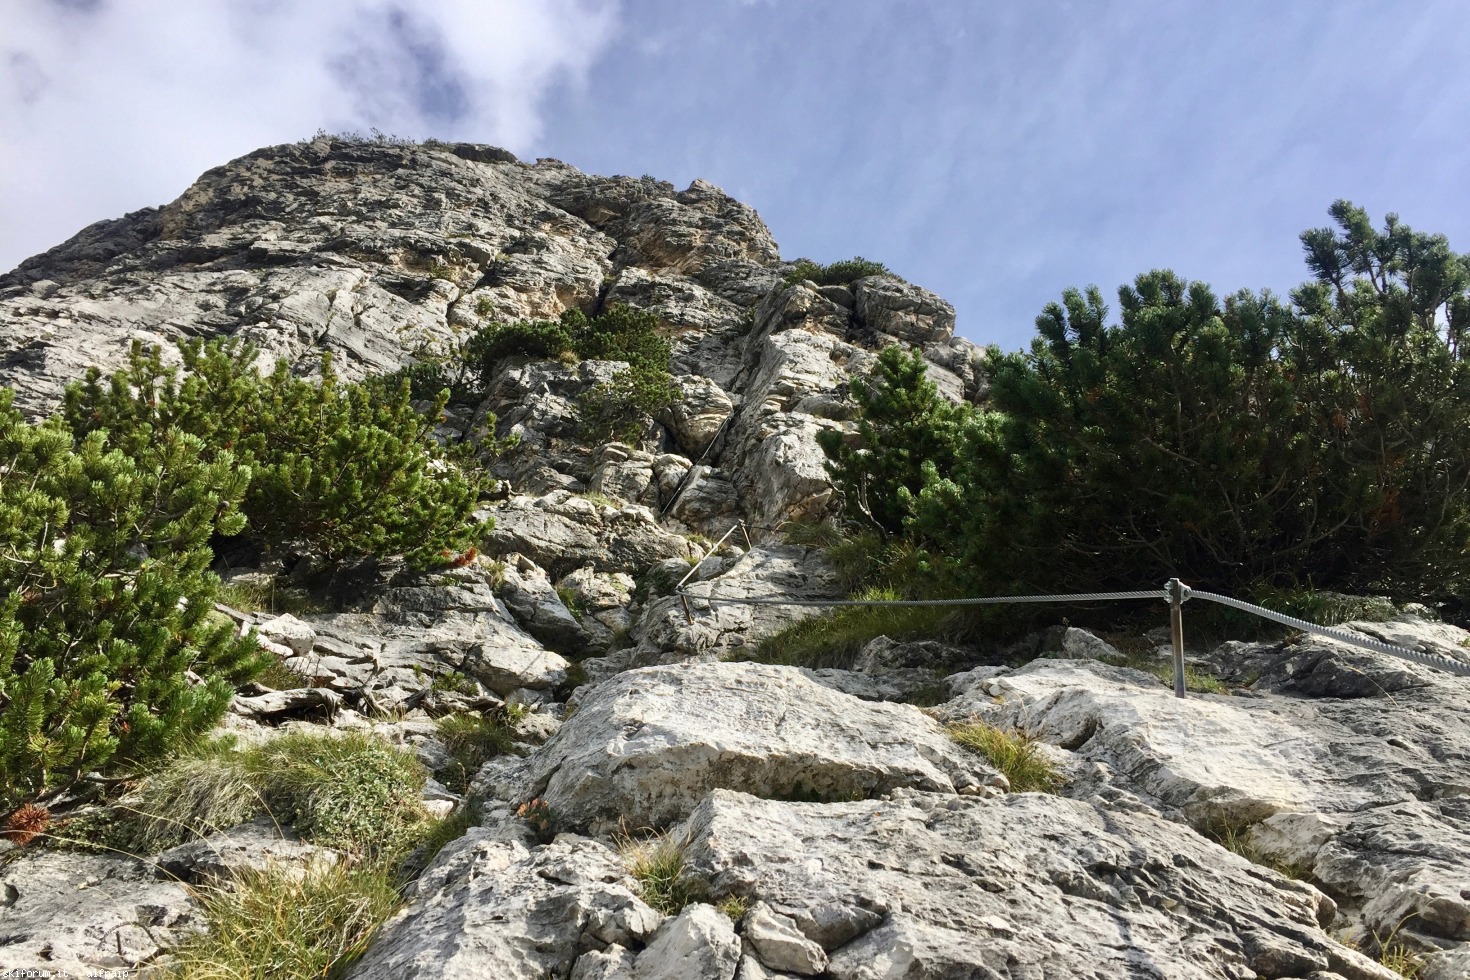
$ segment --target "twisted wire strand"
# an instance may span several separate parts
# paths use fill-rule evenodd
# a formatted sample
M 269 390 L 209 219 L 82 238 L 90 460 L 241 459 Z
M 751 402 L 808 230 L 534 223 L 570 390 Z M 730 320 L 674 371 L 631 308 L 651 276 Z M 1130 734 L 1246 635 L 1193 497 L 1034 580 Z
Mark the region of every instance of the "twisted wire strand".
M 889 606 L 962 606 L 1013 603 L 1085 602 L 1092 601 L 1146 599 L 1167 599 L 1165 590 L 1156 590 L 1055 595 L 1035 595 L 973 598 L 902 600 L 809 600 L 785 598 L 774 596 L 746 597 L 724 597 L 679 590 L 673 594 L 683 598 L 737 605 L 768 605 L 818 607 Z
M 1411 649 L 1350 632 L 1323 626 L 1230 597 L 1208 592 L 1192 590 L 1185 586 L 1184 598 L 1197 598 L 1235 608 L 1298 630 L 1323 636 L 1346 644 L 1443 670 L 1456 675 L 1470 677 L 1470 664 L 1437 654 Z

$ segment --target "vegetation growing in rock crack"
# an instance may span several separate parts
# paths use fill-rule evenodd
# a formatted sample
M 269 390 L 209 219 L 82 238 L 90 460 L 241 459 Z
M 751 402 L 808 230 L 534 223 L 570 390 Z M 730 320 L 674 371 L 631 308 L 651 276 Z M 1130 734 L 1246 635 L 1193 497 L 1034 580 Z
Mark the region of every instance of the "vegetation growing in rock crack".
M 508 710 L 481 714 L 470 713 L 449 715 L 439 719 L 435 726 L 435 736 L 444 746 L 448 757 L 447 761 L 435 770 L 435 777 L 448 788 L 457 793 L 464 793 L 483 764 L 491 758 L 511 751 L 514 743 L 514 724 L 516 712 Z
M 421 352 L 418 362 L 395 373 L 389 383 L 407 382 L 414 398 L 430 398 L 447 389 L 456 401 L 472 401 L 481 396 L 507 361 L 514 358 L 569 361 L 586 360 L 622 361 L 628 364 L 611 379 L 585 391 L 578 402 L 584 436 L 590 441 L 635 441 L 656 413 L 673 403 L 679 393 L 670 373 L 671 343 L 658 333 L 656 315 L 617 303 L 590 319 L 578 309 L 567 310 L 558 320 L 495 321 L 480 328 L 463 341 L 441 352 Z
M 394 881 L 381 867 L 321 863 L 301 873 L 285 866 L 242 872 L 230 888 L 202 888 L 198 894 L 207 927 L 172 952 L 164 976 L 178 980 L 222 980 L 226 978 L 257 977 L 303 980 L 339 975 L 365 952 L 376 930 L 402 903 Z
M 859 278 L 881 275 L 894 275 L 881 263 L 858 256 L 848 260 L 843 260 L 824 265 L 805 259 L 798 260 L 784 279 L 786 286 L 808 280 L 815 282 L 819 286 L 846 285 Z
M 1000 772 L 1007 777 L 1012 792 L 1054 792 L 1061 787 L 1063 781 L 1054 764 L 1042 754 L 1035 739 L 1024 732 L 1007 731 L 983 722 L 950 726 L 949 735 L 955 742 L 984 756 Z
M 686 872 L 685 855 L 687 844 L 666 831 L 643 839 L 625 838 L 619 844 L 619 853 L 630 874 L 638 883 L 640 896 L 650 907 L 664 915 L 675 915 L 687 905 L 703 900 L 708 895 L 705 881 Z

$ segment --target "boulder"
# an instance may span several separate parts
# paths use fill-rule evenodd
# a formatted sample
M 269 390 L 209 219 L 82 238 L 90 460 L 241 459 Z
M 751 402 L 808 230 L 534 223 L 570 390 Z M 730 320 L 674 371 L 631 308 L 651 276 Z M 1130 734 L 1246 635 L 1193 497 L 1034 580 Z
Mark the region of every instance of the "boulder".
M 954 332 L 955 314 L 953 306 L 934 293 L 891 276 L 869 276 L 857 280 L 852 284 L 857 322 L 869 330 L 917 345 L 949 341 Z
M 409 904 L 379 930 L 367 952 L 347 975 L 355 980 L 384 980 L 479 977 L 493 977 L 499 980 L 541 980 L 548 976 L 567 976 L 583 954 L 643 946 L 654 934 L 663 918 L 636 897 L 637 887 L 613 852 L 593 841 L 566 836 L 532 853 L 522 843 L 496 839 L 480 828 L 474 828 L 447 846 L 418 880 Z
M 763 902 L 757 902 L 747 913 L 741 924 L 744 939 L 762 965 L 775 970 L 782 970 L 803 976 L 814 976 L 824 972 L 828 964 L 828 957 L 822 947 L 803 934 L 794 920 L 773 910 Z
M 217 884 L 230 882 L 244 872 L 258 872 L 273 868 L 289 867 L 303 876 L 314 865 L 333 864 L 342 857 L 337 851 L 303 842 L 289 827 L 282 827 L 267 816 L 194 840 L 189 841 L 160 853 L 152 859 L 160 876 L 188 883 Z
M 547 574 L 527 557 L 517 554 L 504 555 L 502 580 L 495 591 L 523 629 L 549 648 L 565 652 L 582 652 L 588 643 L 589 635 L 567 607 Z
M 19 975 L 83 977 L 139 968 L 204 926 L 184 884 L 156 879 L 152 865 L 128 857 L 35 849 L 15 855 L 0 865 L 0 964 Z
M 799 669 L 758 664 L 698 663 L 627 671 L 599 684 L 581 699 L 577 710 L 510 784 L 499 787 L 500 798 L 544 799 L 569 827 L 609 833 L 622 827 L 665 827 L 685 817 L 712 788 L 730 787 L 781 799 L 868 799 L 907 785 L 947 793 L 987 794 L 1002 791 L 1006 781 L 982 759 L 952 743 L 942 727 L 913 706 L 864 702 L 810 681 Z
M 1155 976 L 1181 980 L 1211 980 L 1223 976 L 1300 977 L 1327 970 L 1358 980 L 1392 980 L 1396 975 L 1334 940 L 1323 927 L 1333 915 L 1332 903 L 1311 887 L 1264 870 L 1175 824 L 1151 815 L 1113 811 L 1087 803 L 1030 793 L 989 800 L 899 790 L 891 800 L 856 803 L 792 803 L 718 789 L 689 818 L 688 866 L 709 881 L 714 895 L 737 894 L 786 916 L 830 957 L 824 976 L 839 980 L 916 980 L 934 977 L 1026 976 L 1093 977 Z
M 728 918 L 712 906 L 705 904 L 692 904 L 660 926 L 647 947 L 637 958 L 634 975 L 639 980 L 733 980 L 740 959 L 741 945 Z
M 486 546 L 494 555 L 524 554 L 556 579 L 588 564 L 600 572 L 623 572 L 638 574 L 660 560 L 693 553 L 687 540 L 662 528 L 652 510 L 638 505 L 606 506 L 565 491 L 558 491 L 539 498 L 514 497 L 493 509 L 495 525 Z

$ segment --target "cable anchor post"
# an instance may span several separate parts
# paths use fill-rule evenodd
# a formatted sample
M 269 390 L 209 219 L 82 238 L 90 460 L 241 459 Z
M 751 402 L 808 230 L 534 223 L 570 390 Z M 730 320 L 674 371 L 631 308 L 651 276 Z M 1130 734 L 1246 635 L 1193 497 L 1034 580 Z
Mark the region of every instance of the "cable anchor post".
M 1164 588 L 1170 605 L 1170 630 L 1172 654 L 1174 689 L 1175 696 L 1182 699 L 1186 697 L 1184 648 L 1182 613 L 1182 607 L 1189 595 L 1189 588 L 1176 577 L 1168 580 Z

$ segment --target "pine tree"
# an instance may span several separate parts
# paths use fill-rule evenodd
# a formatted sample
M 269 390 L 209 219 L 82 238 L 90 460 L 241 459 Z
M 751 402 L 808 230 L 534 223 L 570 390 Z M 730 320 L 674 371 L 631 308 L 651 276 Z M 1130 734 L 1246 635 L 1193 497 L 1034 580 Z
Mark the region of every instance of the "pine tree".
M 324 355 L 319 381 L 296 377 L 283 360 L 264 378 L 255 369 L 258 351 L 231 341 L 195 342 L 181 344 L 182 370 L 164 365 L 159 351 L 134 344 L 127 367 L 104 379 L 96 369 L 66 392 L 63 414 L 77 435 L 105 430 L 130 452 L 139 452 L 159 426 L 174 426 L 201 439 L 206 459 L 227 452 L 253 473 L 242 504 L 249 534 L 276 551 L 309 551 L 331 563 L 356 557 L 401 554 L 422 567 L 469 549 L 484 530 L 470 520 L 480 492 L 480 478 L 466 454 L 451 455 L 432 440 L 432 431 L 449 395 L 442 391 L 425 415 L 413 410 L 407 381 L 391 391 L 342 381 Z
M 927 380 L 925 361 L 919 352 L 905 353 L 901 347 L 889 346 L 881 352 L 872 379 L 853 379 L 850 389 L 859 410 L 858 431 L 852 444 L 838 431 L 822 431 L 816 439 L 829 459 L 827 468 L 843 497 L 846 516 L 862 525 L 874 527 L 886 536 L 901 533 L 913 498 L 924 485 L 926 463 L 944 473 L 952 469 L 961 429 L 972 412 L 967 406 L 956 405 L 939 396 L 936 384 Z
M 237 509 L 251 475 L 226 452 L 201 462 L 202 441 L 173 427 L 153 429 L 126 452 L 99 430 L 78 440 L 57 420 L 33 427 L 11 408 L 12 393 L 0 388 L 0 595 L 0 768 L 0 810 L 65 789 L 85 773 L 112 764 L 145 760 L 204 732 L 221 717 L 235 686 L 261 668 L 257 645 L 211 611 L 219 580 L 210 573 L 209 535 L 239 531 L 244 519 Z

